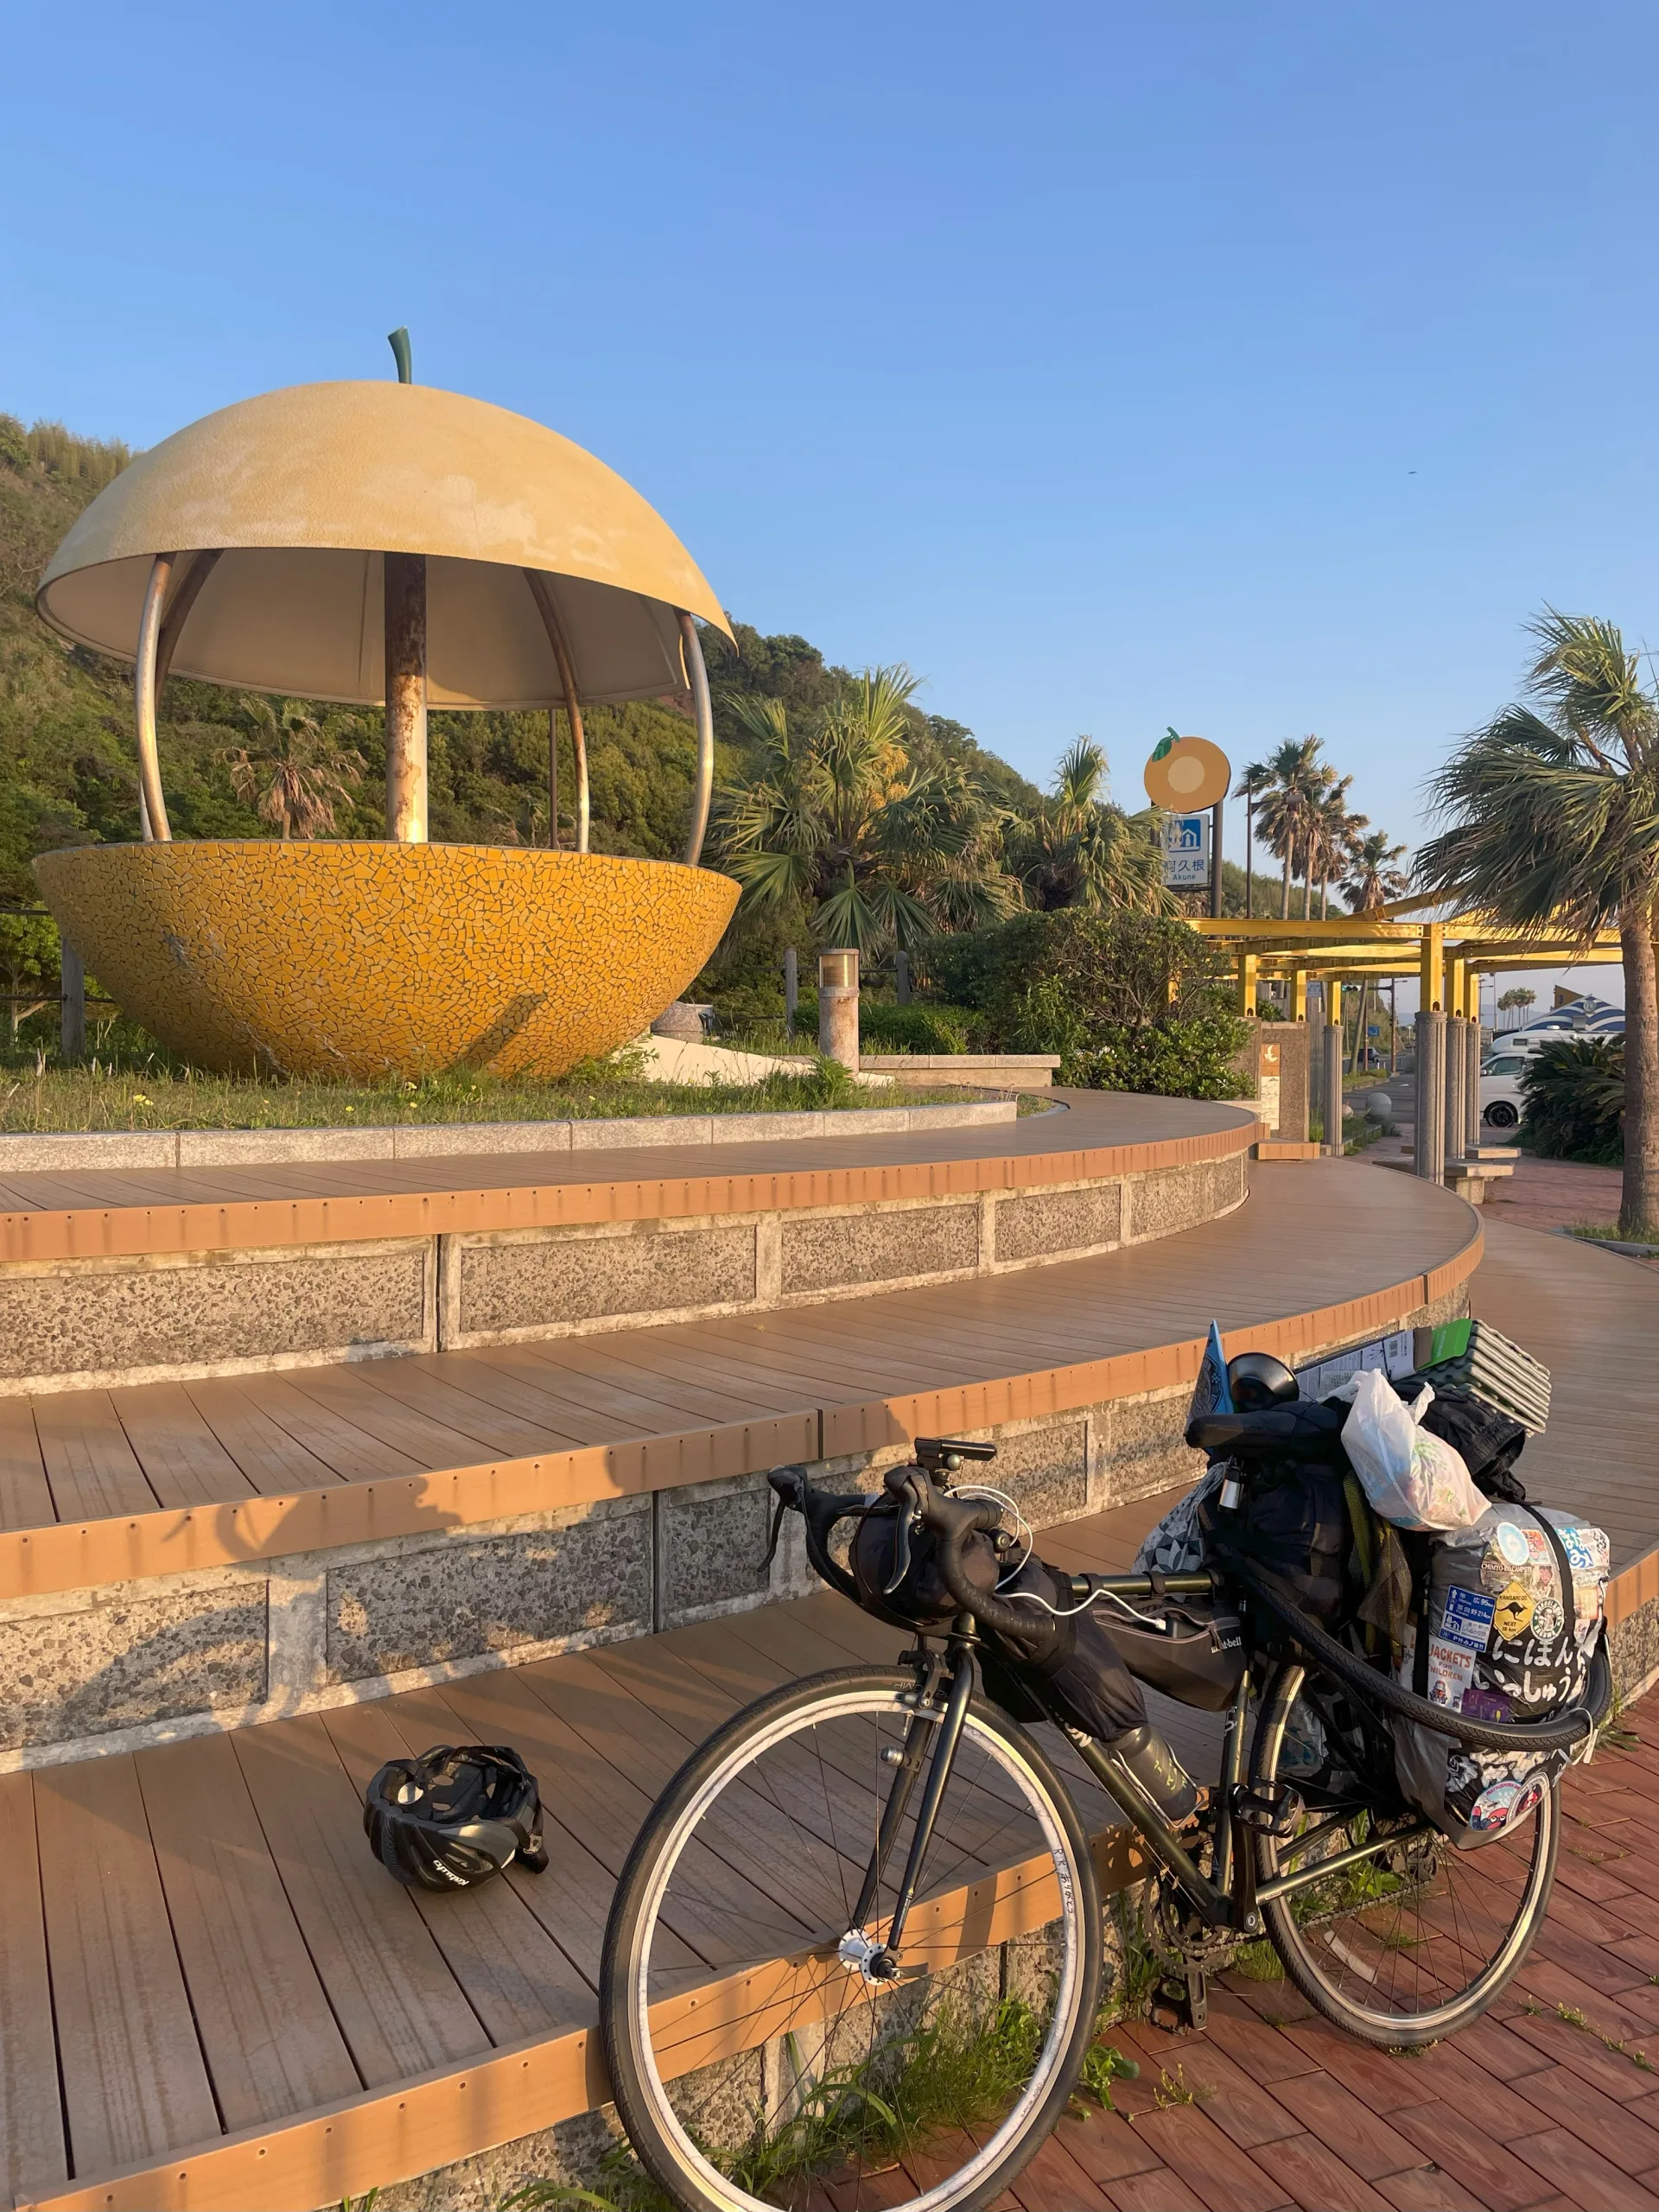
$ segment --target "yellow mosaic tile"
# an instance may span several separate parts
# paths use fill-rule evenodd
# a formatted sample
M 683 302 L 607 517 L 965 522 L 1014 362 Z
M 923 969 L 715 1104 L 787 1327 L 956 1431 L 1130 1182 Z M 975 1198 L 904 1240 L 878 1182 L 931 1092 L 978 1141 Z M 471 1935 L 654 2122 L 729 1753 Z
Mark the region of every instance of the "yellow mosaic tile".
M 636 859 L 461 845 L 206 840 L 92 847 L 44 855 L 33 864 L 43 899 L 99 982 L 126 1012 L 173 1050 L 207 1070 L 373 1079 L 458 1068 L 550 1077 L 638 1034 L 700 972 L 736 906 L 739 886 L 715 871 Z

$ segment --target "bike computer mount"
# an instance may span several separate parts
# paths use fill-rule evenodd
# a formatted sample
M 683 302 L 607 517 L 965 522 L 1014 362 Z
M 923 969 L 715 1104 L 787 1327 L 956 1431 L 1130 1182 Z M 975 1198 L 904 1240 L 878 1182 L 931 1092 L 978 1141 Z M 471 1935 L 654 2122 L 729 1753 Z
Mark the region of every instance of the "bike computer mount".
M 988 1462 L 998 1456 L 996 1445 L 944 1438 L 918 1437 L 913 1440 L 914 1461 L 935 1478 L 957 1473 L 964 1461 Z

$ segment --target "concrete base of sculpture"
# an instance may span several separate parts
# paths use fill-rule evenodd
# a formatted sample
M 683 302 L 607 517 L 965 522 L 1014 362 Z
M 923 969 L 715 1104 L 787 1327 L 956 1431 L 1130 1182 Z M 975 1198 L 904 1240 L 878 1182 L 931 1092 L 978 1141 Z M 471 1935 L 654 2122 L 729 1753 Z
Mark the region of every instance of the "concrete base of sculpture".
M 738 885 L 714 871 L 631 858 L 472 846 L 270 840 L 98 846 L 46 854 L 34 864 L 42 896 L 90 973 L 125 1012 L 175 1052 L 210 1071 L 374 1080 L 461 1070 L 553 1077 L 639 1034 L 693 979 L 715 949 L 737 902 Z

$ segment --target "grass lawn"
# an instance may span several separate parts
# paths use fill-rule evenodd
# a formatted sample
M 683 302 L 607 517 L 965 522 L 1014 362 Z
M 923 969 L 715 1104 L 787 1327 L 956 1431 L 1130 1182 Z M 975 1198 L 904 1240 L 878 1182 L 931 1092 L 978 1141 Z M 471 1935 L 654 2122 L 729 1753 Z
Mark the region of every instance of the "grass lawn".
M 462 1071 L 409 1083 L 392 1078 L 378 1084 L 204 1075 L 142 1045 L 107 1047 L 82 1064 L 61 1064 L 42 1051 L 0 1055 L 0 1133 L 418 1125 L 831 1109 L 974 1101 L 988 1094 L 968 1088 L 869 1090 L 858 1085 L 836 1065 L 823 1061 L 804 1076 L 773 1073 L 755 1084 L 671 1084 L 645 1080 L 626 1051 L 611 1060 L 586 1063 L 557 1080 L 500 1079 Z

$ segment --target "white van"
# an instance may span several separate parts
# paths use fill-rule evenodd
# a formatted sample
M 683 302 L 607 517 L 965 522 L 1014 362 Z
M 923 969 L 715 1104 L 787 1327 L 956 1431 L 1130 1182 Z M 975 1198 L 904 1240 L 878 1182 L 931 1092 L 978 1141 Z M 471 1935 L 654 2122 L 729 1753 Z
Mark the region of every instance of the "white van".
M 1506 1046 L 1493 1050 L 1481 1065 L 1480 1101 L 1483 1121 L 1496 1129 L 1510 1132 L 1519 1124 L 1522 1109 L 1519 1079 L 1527 1065 L 1529 1055 L 1509 1051 Z

